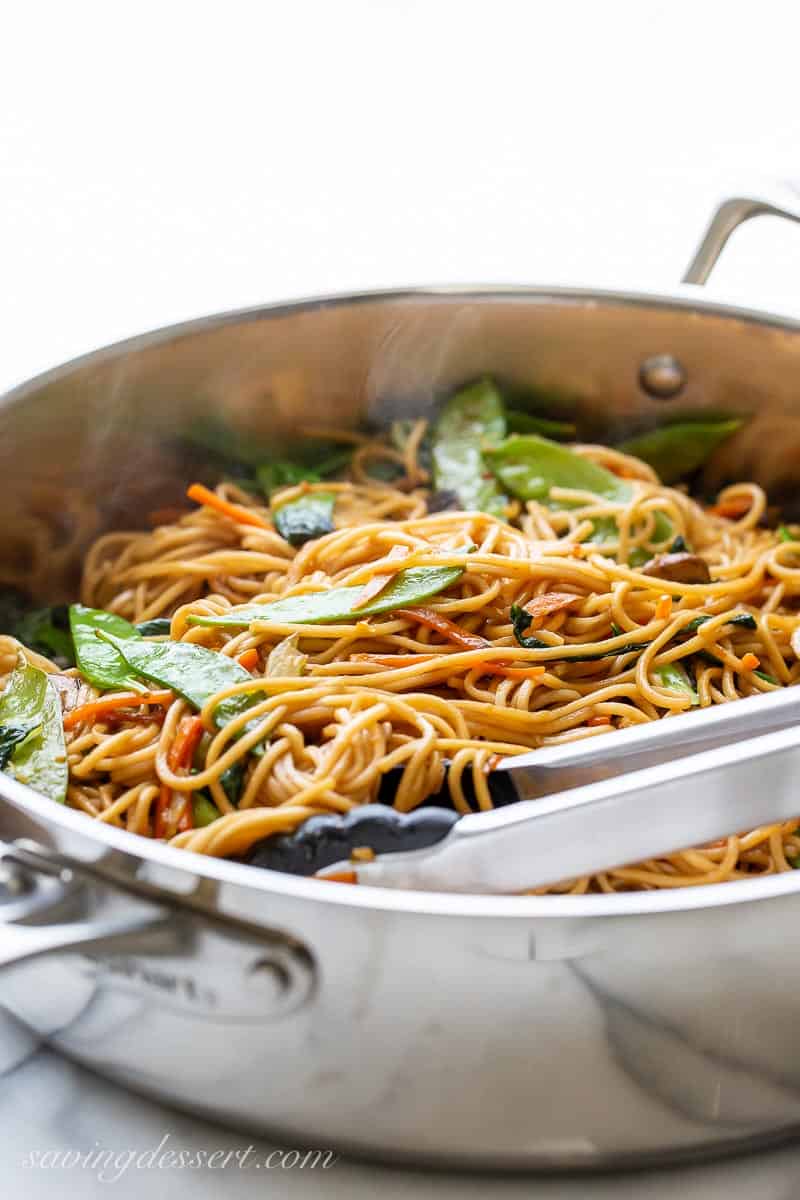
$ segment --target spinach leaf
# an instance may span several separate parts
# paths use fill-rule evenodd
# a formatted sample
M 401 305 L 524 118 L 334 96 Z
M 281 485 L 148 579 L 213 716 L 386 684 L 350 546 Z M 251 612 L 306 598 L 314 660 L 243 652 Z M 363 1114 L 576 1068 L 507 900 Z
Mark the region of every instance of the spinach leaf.
M 4 771 L 15 748 L 29 736 L 33 731 L 29 725 L 10 725 L 0 726 L 0 770 Z M 40 729 L 36 725 L 33 729 Z
M 743 613 L 732 615 L 725 623 L 751 630 L 757 629 L 757 622 L 751 614 Z M 713 618 L 710 616 L 700 616 L 694 619 L 684 626 L 681 632 L 696 632 L 701 626 Z
M 533 636 L 526 635 L 526 631 L 532 622 L 532 616 L 521 607 L 516 605 L 512 605 L 510 612 L 514 634 L 518 644 L 527 649 L 539 649 L 558 650 L 559 647 L 551 645 Z M 581 662 L 598 661 L 603 659 L 633 652 L 640 652 L 648 647 L 649 643 L 632 643 L 620 648 L 597 653 L 577 655 L 564 653 L 562 657 L 565 662 Z M 612 626 L 615 636 L 619 636 L 622 632 Z
M 537 649 L 546 648 L 548 644 L 533 636 L 527 636 L 525 631 L 529 628 L 533 620 L 532 615 L 525 611 L 523 607 L 516 605 L 511 605 L 510 613 L 514 635 L 519 645 L 527 649 Z
M 335 502 L 335 494 L 328 492 L 309 492 L 271 510 L 278 533 L 293 546 L 299 546 L 310 540 L 318 538 L 333 531 L 333 513 Z
M 154 618 L 149 620 L 137 623 L 135 626 L 136 631 L 143 637 L 150 637 L 169 636 L 171 629 L 171 620 L 168 618 Z
M 26 646 L 65 667 L 73 666 L 75 662 L 73 642 L 70 632 L 68 610 L 67 605 L 58 605 L 29 611 L 16 624 L 14 636 Z

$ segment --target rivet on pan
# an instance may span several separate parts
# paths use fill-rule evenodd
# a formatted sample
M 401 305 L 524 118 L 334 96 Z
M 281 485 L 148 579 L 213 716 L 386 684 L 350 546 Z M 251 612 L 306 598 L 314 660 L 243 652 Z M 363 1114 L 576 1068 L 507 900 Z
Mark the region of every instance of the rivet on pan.
M 292 976 L 285 964 L 274 958 L 261 958 L 251 964 L 248 971 L 250 978 L 260 986 L 274 992 L 276 998 L 289 991 L 292 985 Z
M 662 354 L 653 356 L 642 362 L 639 373 L 639 381 L 643 390 L 655 399 L 668 399 L 678 394 L 686 384 L 686 373 L 681 363 L 671 355 Z

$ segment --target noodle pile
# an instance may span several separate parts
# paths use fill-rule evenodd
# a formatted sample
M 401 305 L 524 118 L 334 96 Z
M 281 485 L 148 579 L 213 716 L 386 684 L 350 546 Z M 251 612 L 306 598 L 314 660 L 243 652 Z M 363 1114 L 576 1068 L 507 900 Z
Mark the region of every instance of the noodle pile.
M 482 512 L 428 511 L 427 475 L 417 458 L 426 423 L 418 422 L 401 452 L 380 440 L 358 439 L 346 480 L 285 488 L 272 504 L 317 491 L 336 494 L 335 530 L 294 550 L 270 524 L 268 507 L 234 484 L 220 484 L 217 496 L 259 517 L 262 525 L 244 523 L 206 504 L 148 532 L 114 533 L 98 538 L 85 560 L 81 600 L 137 622 L 171 616 L 171 638 L 193 642 L 247 663 L 253 681 L 217 694 L 201 713 L 207 736 L 194 774 L 175 764 L 172 750 L 191 708 L 181 699 L 102 714 L 68 731 L 69 804 L 97 820 L 153 837 L 155 806 L 164 789 L 180 797 L 204 788 L 222 816 L 206 826 L 173 833 L 172 845 L 215 856 L 242 856 L 269 834 L 291 832 L 313 813 L 341 813 L 374 800 L 388 771 L 398 779 L 394 807 L 407 813 L 444 787 L 458 812 L 492 808 L 488 774 L 499 757 L 592 737 L 686 711 L 693 699 L 658 682 L 654 667 L 689 661 L 702 708 L 795 684 L 800 671 L 790 640 L 799 623 L 800 555 L 773 530 L 761 526 L 767 500 L 757 484 L 734 484 L 718 498 L 735 520 L 703 508 L 681 490 L 662 486 L 648 465 L 605 447 L 584 445 L 572 449 L 632 482 L 629 503 L 554 488 L 550 504 L 511 502 L 506 521 Z M 237 604 L 277 599 L 370 580 L 405 567 L 463 566 L 461 580 L 424 604 L 468 636 L 459 640 L 402 610 L 338 624 L 211 628 L 187 623 L 193 613 L 223 614 Z M 788 870 L 800 852 L 800 821 L 792 821 L 544 890 L 573 893 L 679 887 Z M 712 583 L 667 582 L 624 564 L 636 548 L 655 556 L 667 548 L 655 539 L 658 513 L 708 563 Z M 514 637 L 510 609 L 556 592 L 567 599 L 531 624 L 545 648 L 527 649 Z M 222 697 L 238 690 L 256 694 L 254 706 L 218 731 L 211 717 Z M 270 674 L 269 654 L 288 637 L 307 662 L 303 675 Z M 620 537 L 614 546 L 583 542 L 599 517 L 615 519 Z M 220 780 L 239 761 L 246 764 L 239 805 L 233 806 Z M 369 471 L 385 460 L 403 471 L 390 485 L 373 480 Z M 17 644 L 1 639 L 0 670 L 12 670 Z M 99 693 L 68 671 L 81 687 L 72 704 L 89 702 Z M 751 613 L 754 629 L 729 624 L 731 613 Z M 603 651 L 608 641 L 617 652 L 589 661 L 575 660 Z M 690 634 L 681 631 L 697 616 L 711 618 Z M 267 739 L 261 757 L 249 752 Z

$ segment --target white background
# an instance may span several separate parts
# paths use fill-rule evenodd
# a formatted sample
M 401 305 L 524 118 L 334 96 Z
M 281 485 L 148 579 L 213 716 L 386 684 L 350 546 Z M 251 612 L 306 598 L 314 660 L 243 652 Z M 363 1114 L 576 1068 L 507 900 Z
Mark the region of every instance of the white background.
M 397 0 L 127 1 L 51 3 L 29 0 L 0 10 L 0 388 L 107 341 L 206 312 L 322 292 L 424 282 L 574 282 L 667 289 L 678 281 L 713 202 L 723 193 L 800 177 L 800 8 L 795 0 L 606 0 Z M 79 1108 L 108 1143 L 149 1145 L 176 1121 L 41 1054 L 0 1081 L 0 1176 L 37 1195 L 88 1196 L 109 1190 L 87 1178 L 25 1173 L 17 1166 L 23 1146 L 65 1142 L 65 1115 Z M 738 233 L 711 284 L 714 295 L 800 313 L 800 228 L 762 218 Z M 792 1151 L 718 1169 L 597 1183 L 592 1196 L 793 1196 L 800 1155 Z M 411 1194 L 421 1190 L 418 1177 L 344 1167 L 326 1177 L 259 1180 L 260 1196 Z M 223 1187 L 235 1195 L 251 1194 L 250 1180 L 171 1176 L 116 1184 L 116 1193 L 204 1197 Z M 422 1190 L 451 1195 L 584 1196 L 586 1184 L 461 1182 L 437 1176 Z M 183 1137 L 209 1138 L 196 1123 L 179 1119 Z

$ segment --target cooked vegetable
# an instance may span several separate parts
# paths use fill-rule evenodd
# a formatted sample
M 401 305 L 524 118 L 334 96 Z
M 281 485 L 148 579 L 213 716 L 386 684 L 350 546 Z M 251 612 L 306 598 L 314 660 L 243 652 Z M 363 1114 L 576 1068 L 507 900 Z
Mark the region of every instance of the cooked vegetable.
M 77 665 L 82 675 L 97 687 L 106 690 L 125 690 L 144 691 L 139 679 L 130 671 L 125 662 L 112 645 L 98 637 L 99 632 L 107 633 L 122 639 L 141 640 L 141 634 L 131 623 L 121 617 L 103 610 L 89 608 L 80 604 L 72 604 L 69 609 L 69 615 Z
M 199 711 L 219 691 L 241 682 L 252 682 L 251 675 L 233 659 L 195 644 L 183 642 L 148 642 L 142 639 L 118 637 L 104 629 L 101 633 L 103 639 L 117 650 L 131 671 L 137 675 L 171 689 Z M 253 696 L 245 694 L 238 694 L 221 701 L 215 712 L 216 722 L 220 727 L 252 705 Z
M 300 875 L 310 875 L 340 860 L 347 860 L 353 852 L 366 847 L 376 853 L 418 849 L 432 845 L 444 838 L 459 818 L 459 814 L 451 809 L 425 806 L 406 815 L 381 804 L 370 804 L 355 808 L 343 816 L 339 814 L 312 816 L 293 834 L 270 838 L 256 844 L 248 855 L 248 862 L 255 866 Z
M 62 604 L 34 610 L 28 612 L 18 620 L 13 631 L 13 636 L 27 647 L 56 662 L 59 666 L 66 667 L 73 666 L 75 662 L 75 655 L 72 638 L 70 632 L 68 607 Z
M 63 732 L 60 701 L 56 690 L 50 685 L 46 674 L 23 660 L 10 677 L 0 698 L 0 730 L 4 733 L 3 770 L 17 780 L 59 803 L 65 803 L 68 779 L 68 764 Z
M 743 517 L 749 512 L 751 505 L 751 496 L 736 496 L 721 500 L 707 509 L 707 513 L 731 520 L 737 520 Z
M 575 655 L 569 652 L 572 648 L 567 646 L 554 646 L 526 633 L 534 618 L 526 609 L 516 605 L 512 605 L 510 613 L 514 635 L 519 645 L 528 649 L 542 649 L 562 651 L 564 660 L 570 662 L 579 662 L 598 661 L 608 657 L 613 657 L 634 652 L 640 652 L 648 647 L 649 643 L 629 643 L 619 647 L 592 654 Z M 615 636 L 623 636 L 615 630 Z
M 727 619 L 726 624 L 753 630 L 757 629 L 757 623 L 755 619 L 751 614 L 743 613 L 739 613 L 734 615 Z M 696 617 L 684 627 L 682 632 L 695 632 L 704 624 L 713 619 L 711 615 Z
M 237 657 L 237 663 L 251 673 L 258 663 L 259 659 L 259 652 L 254 646 Z
M 299 677 L 304 674 L 308 657 L 298 650 L 299 635 L 293 634 L 279 642 L 271 651 L 267 659 L 266 672 L 267 676 L 284 677 Z
M 77 725 L 102 719 L 104 715 L 121 708 L 135 708 L 141 706 L 168 706 L 174 698 L 172 691 L 138 692 L 119 693 L 103 697 L 72 709 L 63 716 L 63 729 L 71 729 Z
M 541 649 L 547 647 L 547 643 L 533 636 L 527 636 L 526 631 L 531 625 L 535 618 L 522 607 L 517 605 L 511 605 L 510 613 L 514 635 L 519 645 L 527 649 Z
M 256 468 L 256 481 L 268 500 L 274 491 L 304 482 L 319 482 L 321 477 L 318 472 L 295 463 L 283 461 L 276 461 L 262 464 Z
M 534 620 L 543 620 L 548 616 L 568 608 L 580 602 L 580 597 L 574 594 L 568 593 L 550 592 L 535 596 L 523 606 L 524 611 Z
M 562 438 L 569 439 L 575 436 L 576 428 L 573 423 L 549 419 L 520 410 L 507 409 L 507 422 L 508 432 L 512 434 L 527 434 L 532 433 L 554 439 Z
M 483 379 L 450 397 L 443 407 L 432 433 L 432 458 L 434 486 L 439 492 L 455 491 L 463 509 L 485 511 L 501 517 L 506 513 L 507 497 L 501 493 L 496 480 L 486 465 L 483 455 L 483 445 L 503 439 L 507 429 L 502 395 L 491 380 Z
M 193 828 L 193 806 L 191 800 L 191 794 L 174 793 L 167 785 L 161 784 L 158 797 L 156 801 L 154 819 L 154 837 L 158 839 L 170 838 L 179 832 L 185 832 Z
M 171 629 L 171 620 L 167 618 L 155 618 L 134 625 L 136 630 L 142 637 L 154 637 L 169 636 Z
M 622 452 L 639 458 L 652 466 L 664 483 L 669 484 L 692 473 L 705 463 L 718 446 L 742 426 L 743 420 L 738 417 L 714 421 L 688 421 L 662 427 L 627 440 L 618 447 Z
M 551 499 L 551 493 L 554 488 L 584 491 L 620 504 L 627 504 L 634 493 L 631 484 L 599 465 L 564 446 L 537 435 L 513 435 L 484 452 L 485 459 L 500 481 L 509 492 L 523 501 L 534 500 L 555 508 L 576 507 L 565 501 Z M 602 544 L 617 538 L 616 522 L 610 517 L 595 519 L 590 542 Z M 654 535 L 655 541 L 664 542 L 670 537 L 671 525 L 662 514 L 656 512 Z M 641 552 L 634 552 L 632 562 L 639 558 Z
M 341 621 L 345 622 L 410 606 L 439 593 L 457 581 L 463 573 L 462 567 L 419 567 L 398 572 L 394 580 L 373 601 L 357 609 L 353 606 L 363 592 L 362 586 L 336 588 L 289 597 L 269 604 L 254 604 L 239 606 L 220 616 L 208 614 L 192 614 L 187 617 L 188 624 L 216 627 L 245 627 L 256 622 L 272 624 L 315 624 Z
M 319 447 L 317 443 L 311 443 L 312 453 L 307 452 L 301 461 L 276 460 L 261 463 L 256 470 L 256 481 L 269 500 L 274 491 L 303 482 L 318 482 L 344 468 L 349 462 L 352 456 L 352 446 L 331 452 L 329 445 Z M 298 447 L 298 454 L 304 448 Z
M 194 483 L 187 490 L 187 497 L 199 504 L 210 508 L 240 524 L 250 525 L 266 529 L 272 528 L 269 521 L 248 509 L 242 506 L 226 500 L 200 483 Z
M 685 668 L 678 661 L 666 664 L 654 666 L 651 671 L 658 684 L 670 690 L 688 695 L 691 699 L 693 707 L 700 704 L 699 696 Z
M 271 510 L 278 533 L 293 546 L 299 546 L 310 540 L 321 537 L 333 531 L 333 513 L 336 497 L 330 492 L 309 492 Z
M 395 615 L 419 623 L 444 635 L 450 641 L 464 649 L 484 649 L 491 644 L 484 637 L 464 631 L 452 620 L 430 608 L 420 606 L 412 608 L 404 608 L 397 611 Z
M 219 818 L 222 815 L 216 806 L 204 793 L 192 793 L 193 824 L 195 828 L 199 828 L 207 826 Z
M 643 574 L 669 581 L 687 584 L 706 584 L 712 581 L 708 564 L 700 556 L 686 552 L 661 554 L 648 560 L 639 569 Z
M 655 610 L 655 619 L 664 621 L 668 620 L 672 612 L 672 597 L 668 595 L 662 595 L 657 602 Z
M 4 771 L 15 748 L 34 731 L 26 725 L 7 725 L 0 727 L 0 770 Z
M 74 652 L 70 632 L 67 606 L 62 604 L 31 610 L 29 598 L 17 588 L 0 588 L 0 632 L 13 637 L 31 649 L 65 667 L 74 665 Z

